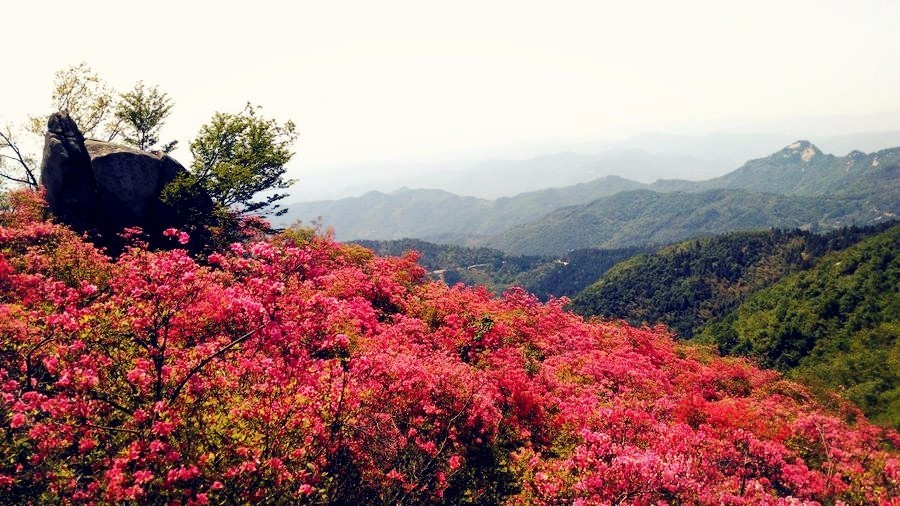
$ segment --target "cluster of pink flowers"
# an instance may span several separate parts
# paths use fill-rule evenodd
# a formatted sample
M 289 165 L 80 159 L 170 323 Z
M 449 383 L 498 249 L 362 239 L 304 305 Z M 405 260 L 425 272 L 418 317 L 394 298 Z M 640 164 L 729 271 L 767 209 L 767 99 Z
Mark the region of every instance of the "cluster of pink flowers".
M 163 231 L 163 236 L 172 238 L 176 240 L 181 245 L 185 245 L 189 242 L 190 238 L 189 234 L 174 228 L 168 228 Z
M 189 504 L 266 502 L 367 503 L 653 504 L 663 502 L 720 504 L 801 503 L 892 503 L 900 491 L 898 433 L 868 424 L 856 409 L 837 400 L 827 409 L 800 386 L 738 359 L 722 359 L 707 350 L 677 344 L 663 328 L 635 328 L 619 322 L 587 322 L 563 309 L 563 300 L 543 304 L 518 289 L 497 298 L 482 289 L 428 282 L 414 255 L 383 259 L 358 246 L 338 244 L 328 237 L 286 233 L 263 243 L 237 244 L 200 262 L 179 249 L 153 252 L 134 246 L 114 261 L 67 229 L 44 220 L 38 194 L 10 193 L 0 220 L 0 494 L 16 503 L 116 503 L 128 501 Z M 182 232 L 165 232 L 182 243 Z

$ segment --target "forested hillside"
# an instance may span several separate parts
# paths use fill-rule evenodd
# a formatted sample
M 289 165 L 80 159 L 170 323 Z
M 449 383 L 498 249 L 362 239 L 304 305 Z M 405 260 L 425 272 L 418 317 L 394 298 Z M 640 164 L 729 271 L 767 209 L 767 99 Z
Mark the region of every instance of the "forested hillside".
M 792 275 L 772 286 L 749 296 L 737 309 L 703 331 L 702 339 L 716 343 L 723 353 L 744 355 L 757 358 L 764 367 L 773 367 L 812 384 L 840 390 L 875 420 L 900 426 L 900 340 L 900 224 L 847 249 L 820 259 L 812 269 Z
M 498 250 L 482 247 L 468 247 L 438 244 L 415 239 L 403 239 L 388 241 L 375 241 L 361 240 L 356 243 L 371 249 L 380 255 L 397 256 L 413 251 L 419 253 L 419 263 L 427 269 L 432 278 L 441 280 L 451 285 L 459 282 L 469 285 L 483 285 L 498 295 L 513 285 L 521 287 L 545 301 L 552 297 L 573 296 L 592 283 L 617 263 L 643 251 L 640 247 L 609 250 L 597 249 L 575 250 L 562 257 L 548 257 L 508 255 Z
M 355 242 L 382 256 L 400 256 L 408 252 L 414 251 L 418 253 L 418 261 L 428 272 L 431 277 L 452 285 L 456 283 L 485 286 L 495 293 L 501 293 L 512 284 L 518 284 L 519 277 L 523 274 L 539 267 L 552 260 L 544 257 L 507 255 L 498 250 L 482 247 L 468 247 L 438 244 L 415 239 L 403 239 L 388 241 L 371 241 L 363 240 Z
M 557 210 L 536 221 L 515 227 L 488 240 L 486 245 L 508 252 L 542 255 L 560 255 L 570 250 L 584 248 L 615 248 L 641 245 L 666 244 L 702 234 L 718 234 L 738 230 L 758 228 L 835 228 L 844 223 L 871 223 L 884 216 L 883 212 L 863 200 L 851 200 L 834 197 L 803 197 L 756 193 L 740 190 L 714 190 L 698 193 L 661 193 L 642 190 L 620 193 L 599 199 L 589 204 Z
M 640 255 L 618 265 L 574 298 L 572 308 L 580 314 L 626 319 L 633 323 L 666 324 L 682 338 L 690 338 L 709 322 L 722 316 L 735 307 L 749 294 L 774 283 L 786 275 L 810 267 L 824 254 L 845 248 L 890 226 L 886 224 L 876 227 L 843 229 L 822 235 L 797 230 L 787 231 L 777 230 L 733 233 L 683 242 L 662 248 L 652 254 Z
M 559 258 L 554 258 L 516 277 L 515 284 L 538 296 L 542 300 L 546 300 L 552 297 L 572 297 L 580 292 L 599 278 L 607 271 L 618 263 L 645 251 L 644 248 L 633 247 L 616 249 L 585 249 L 575 250 Z

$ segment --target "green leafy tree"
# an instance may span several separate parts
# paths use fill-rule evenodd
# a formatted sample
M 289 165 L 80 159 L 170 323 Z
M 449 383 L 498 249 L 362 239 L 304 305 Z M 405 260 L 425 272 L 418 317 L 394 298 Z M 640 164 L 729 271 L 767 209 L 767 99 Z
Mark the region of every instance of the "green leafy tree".
M 67 111 L 85 137 L 108 141 L 113 141 L 121 134 L 122 123 L 116 116 L 116 92 L 92 70 L 85 62 L 71 66 L 56 72 L 51 100 L 52 111 Z M 29 129 L 37 135 L 43 135 L 46 128 L 46 115 L 30 118 Z
M 173 106 L 172 102 L 166 93 L 159 91 L 158 86 L 146 87 L 140 80 L 135 86 L 133 90 L 120 95 L 120 100 L 116 106 L 115 117 L 121 123 L 123 141 L 142 150 L 149 150 L 159 142 L 160 131 Z M 175 148 L 177 141 L 173 141 L 162 146 L 161 150 L 168 153 Z
M 115 116 L 116 94 L 85 62 L 58 71 L 55 75 L 49 110 L 54 111 L 66 110 L 86 137 L 112 141 L 120 135 L 122 128 L 122 121 Z M 20 127 L 14 127 L 10 124 L 4 124 L 0 130 L 0 182 L 29 187 L 36 189 L 39 185 L 39 157 L 34 153 L 40 144 L 47 127 L 47 114 L 38 116 L 32 116 Z
M 276 214 L 283 214 L 284 210 L 276 211 L 279 206 L 277 202 L 288 195 L 277 191 L 288 188 L 294 181 L 285 178 L 286 165 L 293 156 L 292 145 L 297 137 L 294 123 L 290 121 L 280 124 L 276 121 L 262 116 L 259 108 L 248 103 L 242 112 L 236 114 L 216 113 L 210 122 L 202 126 L 197 137 L 189 146 L 194 159 L 190 176 L 181 185 L 197 186 L 204 190 L 218 208 L 228 210 L 240 216 Z

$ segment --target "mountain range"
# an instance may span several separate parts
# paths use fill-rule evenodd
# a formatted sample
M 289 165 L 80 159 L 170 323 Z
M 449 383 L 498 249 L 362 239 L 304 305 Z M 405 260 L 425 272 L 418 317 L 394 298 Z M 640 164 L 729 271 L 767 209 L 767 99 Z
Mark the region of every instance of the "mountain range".
M 704 181 L 658 180 L 648 185 L 613 175 L 563 188 L 552 188 L 491 200 L 457 195 L 441 190 L 402 189 L 391 193 L 373 192 L 355 198 L 294 204 L 277 224 L 286 225 L 296 220 L 310 221 L 321 216 L 325 225 L 333 226 L 339 240 L 415 238 L 462 245 L 486 245 L 512 254 L 559 255 L 573 249 L 592 247 L 618 247 L 671 242 L 697 235 L 760 227 L 828 229 L 854 223 L 872 223 L 900 215 L 900 147 L 867 154 L 855 150 L 844 156 L 827 155 L 808 141 L 797 141 L 766 157 L 751 160 L 728 174 Z
M 788 195 L 842 195 L 858 197 L 879 197 L 882 205 L 894 210 L 899 203 L 894 199 L 887 200 L 883 198 L 895 196 L 900 179 L 898 167 L 900 148 L 891 148 L 868 154 L 855 150 L 842 157 L 827 155 L 807 141 L 798 141 L 767 157 L 749 161 L 738 169 L 723 176 L 706 181 L 692 184 L 694 189 L 721 188 L 736 188 Z
M 485 241 L 488 246 L 509 252 L 514 251 L 527 254 L 560 255 L 570 250 L 590 247 L 613 248 L 652 244 L 665 244 L 700 235 L 717 234 L 737 230 L 777 227 L 781 228 L 828 229 L 847 223 L 872 223 L 883 214 L 858 201 L 832 197 L 790 196 L 741 190 L 718 189 L 695 193 L 678 192 L 665 194 L 644 190 L 618 193 L 587 204 L 563 208 L 527 224 L 514 227 Z
M 403 187 L 445 190 L 460 195 L 491 199 L 514 196 L 522 192 L 586 182 L 608 175 L 618 175 L 646 184 L 660 178 L 674 178 L 698 181 L 718 177 L 748 160 L 763 157 L 796 140 L 797 135 L 716 132 L 705 135 L 678 135 L 658 133 L 643 133 L 619 141 L 597 140 L 586 142 L 566 142 L 557 140 L 523 143 L 496 148 L 453 153 L 427 161 L 363 164 L 320 172 L 321 178 L 311 173 L 302 178 L 291 194 L 297 200 L 307 202 L 358 196 L 373 190 L 390 193 Z M 825 152 L 844 155 L 853 150 L 869 152 L 900 145 L 900 132 L 893 126 L 886 130 L 837 135 L 817 133 L 819 129 L 807 125 L 794 131 L 810 132 L 811 138 Z M 863 128 L 873 129 L 897 123 L 876 121 Z
M 596 198 L 645 187 L 639 183 L 615 176 L 608 176 L 594 181 L 562 188 L 553 188 L 492 200 L 461 196 L 441 190 L 431 190 L 402 188 L 389 194 L 373 191 L 361 196 L 337 200 L 295 204 L 288 207 L 288 213 L 280 218 L 278 224 L 286 225 L 299 219 L 308 222 L 321 216 L 326 224 L 334 227 L 339 240 L 420 238 L 429 239 L 457 236 L 472 239 L 478 237 L 486 238 L 499 233 L 513 226 L 535 220 L 557 208 L 590 202 Z M 456 242 L 466 243 L 464 239 Z
M 597 155 L 591 155 L 569 152 L 541 156 L 524 160 L 492 160 L 481 162 L 461 170 L 432 172 L 403 181 L 406 186 L 418 188 L 438 188 L 457 194 L 493 199 L 554 187 L 562 187 L 588 182 L 611 175 L 626 176 L 633 181 L 649 183 L 672 174 L 679 174 L 688 179 L 701 179 L 723 173 L 728 165 L 722 161 L 681 154 L 652 153 L 640 148 L 614 148 Z

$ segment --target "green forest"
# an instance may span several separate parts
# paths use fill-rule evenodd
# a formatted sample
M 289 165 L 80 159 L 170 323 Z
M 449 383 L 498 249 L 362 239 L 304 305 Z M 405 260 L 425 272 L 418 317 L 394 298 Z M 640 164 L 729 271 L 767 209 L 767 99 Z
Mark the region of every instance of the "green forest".
M 419 263 L 428 270 L 431 277 L 450 284 L 483 285 L 498 295 L 511 286 L 518 286 L 536 295 L 544 301 L 554 297 L 573 297 L 591 284 L 616 264 L 648 249 L 637 247 L 610 249 L 587 248 L 572 251 L 562 257 L 549 257 L 529 255 L 509 255 L 499 250 L 485 247 L 469 247 L 439 244 L 416 239 L 401 239 L 384 241 L 360 240 L 355 243 L 370 249 L 380 255 L 398 256 L 411 251 L 418 252 Z
M 616 266 L 574 298 L 572 308 L 581 315 L 621 318 L 634 323 L 664 323 L 683 338 L 691 338 L 706 324 L 737 306 L 746 295 L 771 284 L 788 274 L 811 267 L 822 254 L 842 249 L 864 238 L 884 230 L 888 225 L 872 227 L 852 227 L 821 235 L 799 230 L 775 230 L 738 232 L 687 241 L 664 247 L 651 254 L 640 255 Z
M 791 275 L 774 285 L 750 295 L 738 308 L 705 328 L 700 335 L 701 341 L 714 342 L 722 353 L 755 357 L 764 367 L 773 367 L 814 386 L 836 389 L 860 406 L 870 419 L 898 427 L 900 423 L 900 350 L 897 339 L 900 333 L 900 224 L 842 251 L 823 256 L 811 269 Z

